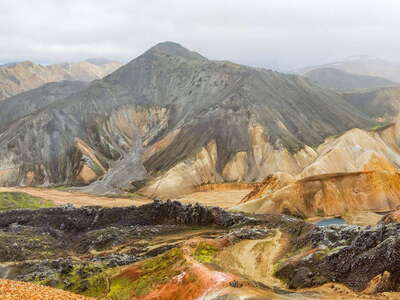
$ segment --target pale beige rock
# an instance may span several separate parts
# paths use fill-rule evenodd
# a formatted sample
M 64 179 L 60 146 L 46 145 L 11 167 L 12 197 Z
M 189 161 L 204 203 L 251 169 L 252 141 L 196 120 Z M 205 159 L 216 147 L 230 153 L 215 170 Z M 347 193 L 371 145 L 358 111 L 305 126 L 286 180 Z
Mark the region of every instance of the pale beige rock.
M 156 196 L 166 198 L 174 197 L 194 191 L 196 186 L 198 186 L 204 183 L 215 182 L 222 182 L 222 178 L 216 171 L 217 153 L 217 149 L 215 141 L 211 141 L 197 153 L 193 159 L 184 161 L 179 163 L 162 175 L 154 179 L 152 183 L 140 191 L 147 195 L 152 196 Z

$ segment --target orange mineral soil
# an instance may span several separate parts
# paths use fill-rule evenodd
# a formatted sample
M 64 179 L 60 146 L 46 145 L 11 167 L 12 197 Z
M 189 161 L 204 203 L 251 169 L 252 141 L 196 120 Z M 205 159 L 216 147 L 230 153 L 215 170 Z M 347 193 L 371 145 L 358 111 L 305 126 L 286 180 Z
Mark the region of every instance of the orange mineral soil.
M 306 217 L 323 216 L 339 216 L 358 211 L 389 211 L 397 207 L 400 203 L 400 173 L 395 172 L 373 171 L 362 171 L 358 172 L 334 173 L 311 176 L 295 181 L 283 181 L 278 178 L 271 177 L 266 179 L 263 185 L 257 187 L 253 192 L 246 196 L 238 206 L 232 208 L 236 210 L 254 213 L 288 213 L 301 215 Z
M 15 300 L 56 300 L 60 299 L 65 300 L 93 300 L 95 299 L 74 294 L 60 290 L 48 287 L 30 283 L 6 280 L 0 279 L 0 299 Z

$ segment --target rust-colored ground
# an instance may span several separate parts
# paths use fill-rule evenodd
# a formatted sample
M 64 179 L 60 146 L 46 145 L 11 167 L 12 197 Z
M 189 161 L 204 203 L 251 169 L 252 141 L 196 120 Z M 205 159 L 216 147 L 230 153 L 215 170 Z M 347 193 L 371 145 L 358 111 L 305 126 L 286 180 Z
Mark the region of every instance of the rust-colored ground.
M 89 300 L 94 299 L 70 293 L 60 290 L 44 286 L 29 283 L 6 280 L 0 279 L 0 299 L 5 300 L 70 300 Z

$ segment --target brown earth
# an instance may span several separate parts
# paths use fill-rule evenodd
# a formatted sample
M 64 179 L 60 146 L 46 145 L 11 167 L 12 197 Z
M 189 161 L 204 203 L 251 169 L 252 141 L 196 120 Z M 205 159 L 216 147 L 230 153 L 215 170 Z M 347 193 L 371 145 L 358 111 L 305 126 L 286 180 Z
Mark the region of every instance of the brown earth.
M 192 204 L 199 203 L 208 206 L 218 206 L 222 208 L 229 208 L 234 206 L 238 204 L 243 197 L 248 194 L 252 190 L 246 189 L 241 190 L 237 190 L 215 191 L 209 191 L 195 192 L 191 194 L 188 194 L 176 199 L 181 202 L 187 204 Z
M 400 221 L 400 211 L 397 207 L 397 209 L 389 213 L 383 217 L 381 217 L 383 218 L 379 221 L 384 224 L 395 223 L 399 223 Z

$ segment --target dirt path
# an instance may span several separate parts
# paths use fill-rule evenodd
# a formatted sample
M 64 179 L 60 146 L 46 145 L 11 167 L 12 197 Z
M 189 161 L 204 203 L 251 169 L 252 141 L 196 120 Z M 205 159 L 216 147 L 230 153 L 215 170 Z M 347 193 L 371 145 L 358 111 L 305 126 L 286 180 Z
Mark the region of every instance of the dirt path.
M 285 288 L 281 281 L 274 277 L 274 265 L 277 260 L 286 247 L 287 243 L 287 237 L 284 236 L 280 230 L 276 230 L 274 235 L 261 240 L 244 240 L 222 251 L 218 256 L 216 260 L 216 263 L 229 272 L 241 274 L 250 279 L 256 281 L 261 282 L 270 287 Z
M 57 205 L 71 204 L 78 207 L 85 206 L 95 206 L 114 207 L 118 207 L 136 205 L 141 205 L 152 202 L 151 200 L 143 197 L 134 198 L 130 199 L 122 198 L 110 198 L 92 195 L 79 192 L 61 191 L 54 189 L 44 188 L 22 187 L 0 187 L 0 192 L 21 192 L 37 197 L 52 201 Z
M 236 278 L 231 274 L 210 269 L 205 265 L 199 262 L 193 258 L 193 252 L 195 247 L 193 247 L 193 242 L 197 239 L 193 239 L 187 243 L 182 247 L 185 259 L 190 266 L 191 270 L 197 277 L 197 281 L 202 283 L 201 285 L 206 288 L 202 295 L 195 299 L 200 300 L 204 300 L 211 299 L 209 295 L 219 291 L 231 281 Z

